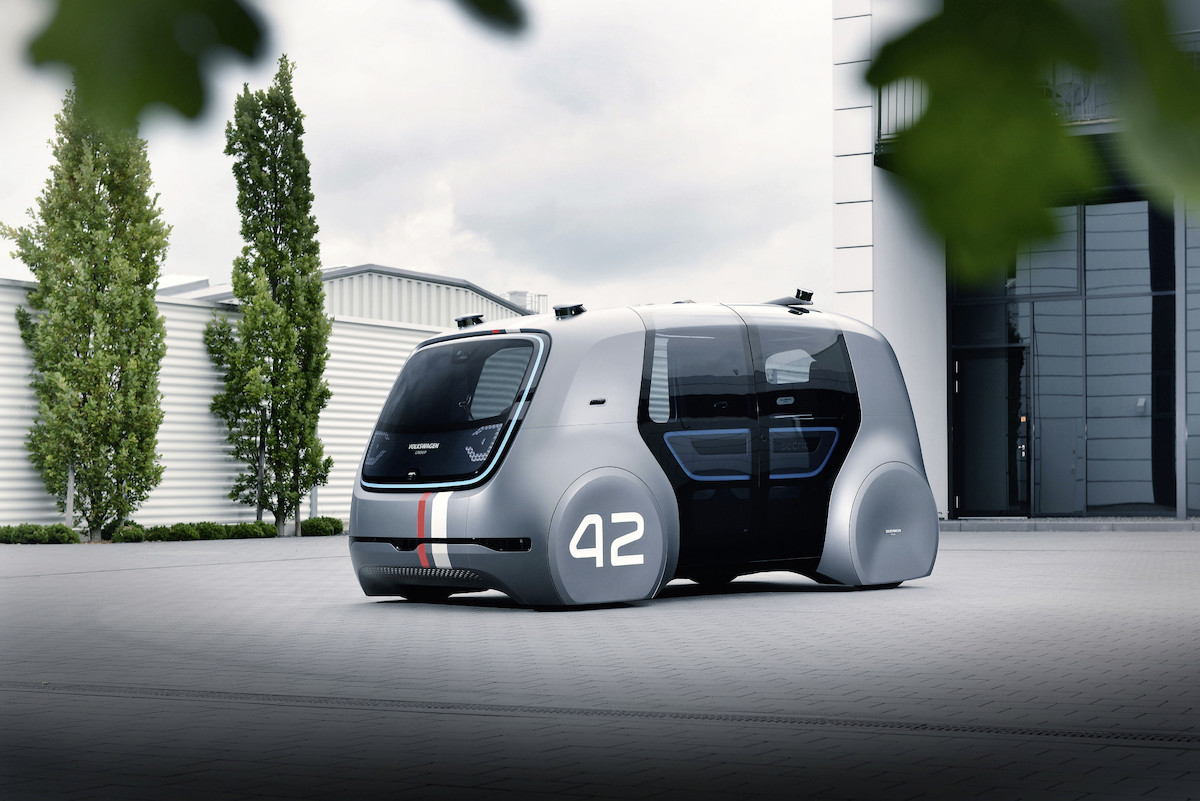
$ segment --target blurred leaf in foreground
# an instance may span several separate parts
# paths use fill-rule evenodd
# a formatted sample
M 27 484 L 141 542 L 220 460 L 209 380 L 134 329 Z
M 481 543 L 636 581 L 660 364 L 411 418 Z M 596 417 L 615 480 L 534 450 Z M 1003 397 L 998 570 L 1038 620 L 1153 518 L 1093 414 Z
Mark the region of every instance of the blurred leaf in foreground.
M 459 6 L 471 17 L 498 32 L 509 34 L 517 34 L 524 30 L 526 23 L 525 13 L 519 3 L 512 0 L 456 0 Z
M 152 104 L 163 103 L 194 119 L 203 112 L 207 99 L 205 80 L 212 56 L 228 49 L 253 59 L 262 55 L 267 28 L 244 0 L 121 0 L 115 3 L 92 0 L 60 0 L 48 27 L 29 45 L 34 64 L 63 63 L 74 71 L 76 98 L 82 112 L 119 129 L 134 127 L 141 112 Z M 518 0 L 453 0 L 469 17 L 495 32 L 514 36 L 526 28 L 526 15 Z
M 34 63 L 61 62 L 74 69 L 77 101 L 82 111 L 119 129 L 133 128 L 142 109 L 154 103 L 164 103 L 193 119 L 205 109 L 206 93 L 203 72 L 210 57 L 228 48 L 250 58 L 259 55 L 265 35 L 261 24 L 241 0 L 123 0 L 115 3 L 90 0 L 61 0 L 49 26 L 29 46 Z
M 1178 192 L 1200 198 L 1200 79 L 1171 41 L 1163 0 L 1010 0 L 982 3 L 971 0 L 945 0 L 942 12 L 881 48 L 866 78 L 880 88 L 908 77 L 923 82 L 929 97 L 923 116 L 892 139 L 889 167 L 903 180 L 930 229 L 946 239 L 948 261 L 963 279 L 977 278 L 1002 267 L 1021 244 L 1055 233 L 1050 207 L 1078 202 L 1102 181 L 1101 165 L 1088 138 L 1070 135 L 1046 87 L 1051 65 L 1067 63 L 1105 83 L 1112 89 L 1123 121 L 1121 139 L 1130 170 L 1161 200 Z
M 1123 122 L 1122 150 L 1125 158 L 1157 199 L 1169 207 L 1177 194 L 1200 200 L 1200 77 L 1191 58 L 1180 51 L 1171 40 L 1167 13 L 1162 3 L 1144 0 L 1102 4 L 1113 8 L 1109 14 L 1096 15 L 1090 3 L 1076 1 L 1081 18 L 1088 21 L 1105 47 L 1106 63 L 1105 76 L 1116 96 Z

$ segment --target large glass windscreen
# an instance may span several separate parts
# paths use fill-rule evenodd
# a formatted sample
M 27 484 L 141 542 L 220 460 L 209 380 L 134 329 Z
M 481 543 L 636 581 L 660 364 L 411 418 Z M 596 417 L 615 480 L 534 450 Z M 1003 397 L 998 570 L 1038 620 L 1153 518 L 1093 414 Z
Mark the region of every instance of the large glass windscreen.
M 531 381 L 541 343 L 531 339 L 472 337 L 429 346 L 415 352 L 404 367 L 382 411 L 363 463 L 363 481 L 368 484 L 419 486 L 467 480 L 481 475 L 497 456 Z

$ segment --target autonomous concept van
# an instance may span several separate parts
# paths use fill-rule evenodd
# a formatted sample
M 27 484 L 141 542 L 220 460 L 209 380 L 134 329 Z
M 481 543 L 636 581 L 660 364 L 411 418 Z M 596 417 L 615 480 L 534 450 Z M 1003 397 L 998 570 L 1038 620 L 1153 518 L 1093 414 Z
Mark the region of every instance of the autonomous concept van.
M 861 322 L 814 309 L 804 292 L 762 305 L 679 304 L 587 311 L 581 306 L 557 306 L 553 314 L 486 323 L 462 317 L 459 331 L 423 342 L 409 357 L 384 405 L 355 480 L 349 529 L 352 563 L 365 594 L 434 601 L 461 592 L 498 589 L 525 606 L 564 606 L 650 599 L 675 577 L 718 585 L 744 573 L 794 571 L 822 583 L 873 588 L 890 587 L 931 573 L 938 546 L 937 512 L 924 470 L 912 409 L 895 355 L 881 334 Z

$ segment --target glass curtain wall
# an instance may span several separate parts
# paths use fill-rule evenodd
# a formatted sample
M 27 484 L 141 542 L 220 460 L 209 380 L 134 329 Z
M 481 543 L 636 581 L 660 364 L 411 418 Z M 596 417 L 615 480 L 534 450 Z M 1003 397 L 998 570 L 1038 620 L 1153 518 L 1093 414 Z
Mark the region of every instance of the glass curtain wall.
M 1010 264 L 1006 275 L 993 276 L 986 285 L 953 287 L 951 316 L 952 428 L 952 502 L 956 515 L 1173 515 L 1175 511 L 1175 394 L 1174 217 L 1160 213 L 1143 199 L 1129 199 L 1056 209 L 1061 233 L 1051 240 L 1028 246 Z M 1200 373 L 1188 407 L 1200 422 Z M 1200 297 L 1196 298 L 1195 313 L 1200 324 Z M 1200 250 L 1196 252 L 1196 270 L 1200 275 Z M 1199 447 L 1193 455 L 1200 466 Z
M 1200 515 L 1200 206 L 1190 204 L 1186 211 L 1186 336 L 1185 340 L 1187 372 L 1186 380 L 1187 466 L 1187 507 L 1189 515 Z

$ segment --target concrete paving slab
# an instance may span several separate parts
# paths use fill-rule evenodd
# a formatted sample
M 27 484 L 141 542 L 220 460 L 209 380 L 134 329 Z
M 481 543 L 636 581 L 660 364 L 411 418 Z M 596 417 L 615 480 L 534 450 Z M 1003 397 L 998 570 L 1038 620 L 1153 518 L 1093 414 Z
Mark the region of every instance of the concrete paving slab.
M 880 798 L 1007 798 L 1200 797 L 1200 625 L 1200 534 L 1189 531 L 945 532 L 934 575 L 890 591 L 853 592 L 778 573 L 743 578 L 716 594 L 680 581 L 651 602 L 551 614 L 517 607 L 497 592 L 461 597 L 436 606 L 365 598 L 351 573 L 344 538 L 62 546 L 0 546 L 0 798 L 177 798 L 727 798 L 732 791 L 756 797 Z

